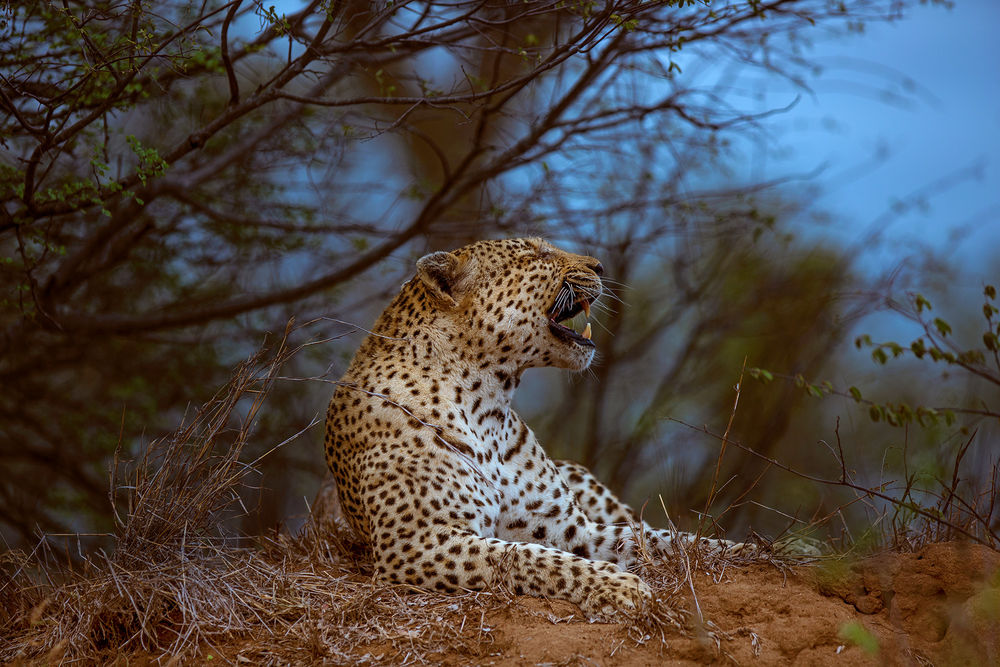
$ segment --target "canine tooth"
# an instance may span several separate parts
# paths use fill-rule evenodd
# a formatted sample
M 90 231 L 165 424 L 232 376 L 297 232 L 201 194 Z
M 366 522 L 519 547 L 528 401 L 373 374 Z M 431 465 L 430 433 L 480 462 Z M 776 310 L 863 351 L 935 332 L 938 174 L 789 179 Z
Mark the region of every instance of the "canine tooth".
M 585 299 L 581 301 L 582 306 L 586 317 L 589 318 L 590 314 L 590 303 Z
M 590 340 L 592 333 L 591 329 L 591 325 L 588 321 L 584 330 L 581 334 L 583 338 Z

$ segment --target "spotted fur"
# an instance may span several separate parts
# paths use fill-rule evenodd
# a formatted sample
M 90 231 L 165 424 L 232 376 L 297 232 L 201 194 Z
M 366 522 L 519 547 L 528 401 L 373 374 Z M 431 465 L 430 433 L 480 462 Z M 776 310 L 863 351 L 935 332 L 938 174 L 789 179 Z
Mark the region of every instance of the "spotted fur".
M 595 258 L 567 253 L 538 238 L 478 242 L 451 252 L 433 253 L 417 261 L 417 272 L 378 319 L 344 375 L 330 403 L 326 429 L 326 458 L 335 478 L 345 516 L 372 547 L 378 576 L 386 581 L 443 591 L 503 586 L 512 592 L 570 600 L 592 618 L 640 608 L 652 595 L 638 575 L 621 570 L 636 564 L 637 548 L 632 526 L 639 526 L 654 554 L 671 555 L 671 534 L 645 525 L 583 466 L 548 459 L 531 430 L 510 407 L 513 395 L 526 368 L 552 366 L 578 371 L 587 368 L 595 355 L 592 343 L 555 325 L 553 312 L 589 304 L 600 295 L 602 266 Z M 714 548 L 740 545 L 711 541 Z

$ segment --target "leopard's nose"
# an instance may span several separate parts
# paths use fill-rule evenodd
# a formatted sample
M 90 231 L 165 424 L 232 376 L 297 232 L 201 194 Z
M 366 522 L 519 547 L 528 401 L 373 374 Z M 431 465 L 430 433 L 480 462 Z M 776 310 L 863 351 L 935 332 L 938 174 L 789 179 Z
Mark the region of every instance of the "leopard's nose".
M 599 261 L 595 261 L 595 262 L 591 267 L 594 272 L 599 276 L 602 276 L 604 273 L 604 267 Z

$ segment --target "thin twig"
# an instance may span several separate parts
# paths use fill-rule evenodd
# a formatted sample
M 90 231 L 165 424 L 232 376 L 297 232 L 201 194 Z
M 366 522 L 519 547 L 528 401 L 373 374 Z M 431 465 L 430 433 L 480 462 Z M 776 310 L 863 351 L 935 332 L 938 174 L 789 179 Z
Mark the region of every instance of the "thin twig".
M 722 437 L 720 449 L 717 459 L 709 494 L 706 499 L 703 517 L 708 517 L 712 503 L 714 502 L 717 490 L 718 479 L 729 438 L 730 431 L 737 411 L 747 359 L 745 355 L 743 362 L 739 378 L 735 388 L 735 396 L 725 431 Z M 697 535 L 698 540 L 702 535 L 704 523 L 704 518 L 699 524 Z

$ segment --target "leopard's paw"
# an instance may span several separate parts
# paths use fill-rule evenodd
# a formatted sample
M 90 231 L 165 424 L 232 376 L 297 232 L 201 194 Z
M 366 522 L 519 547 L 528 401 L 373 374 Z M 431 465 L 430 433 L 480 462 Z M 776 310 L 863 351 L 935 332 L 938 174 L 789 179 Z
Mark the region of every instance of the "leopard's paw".
M 628 572 L 615 572 L 606 575 L 600 579 L 596 588 L 587 597 L 581 605 L 582 610 L 591 620 L 602 619 L 609 620 L 621 615 L 632 615 L 647 607 L 653 598 L 652 591 L 646 583 L 636 575 Z

